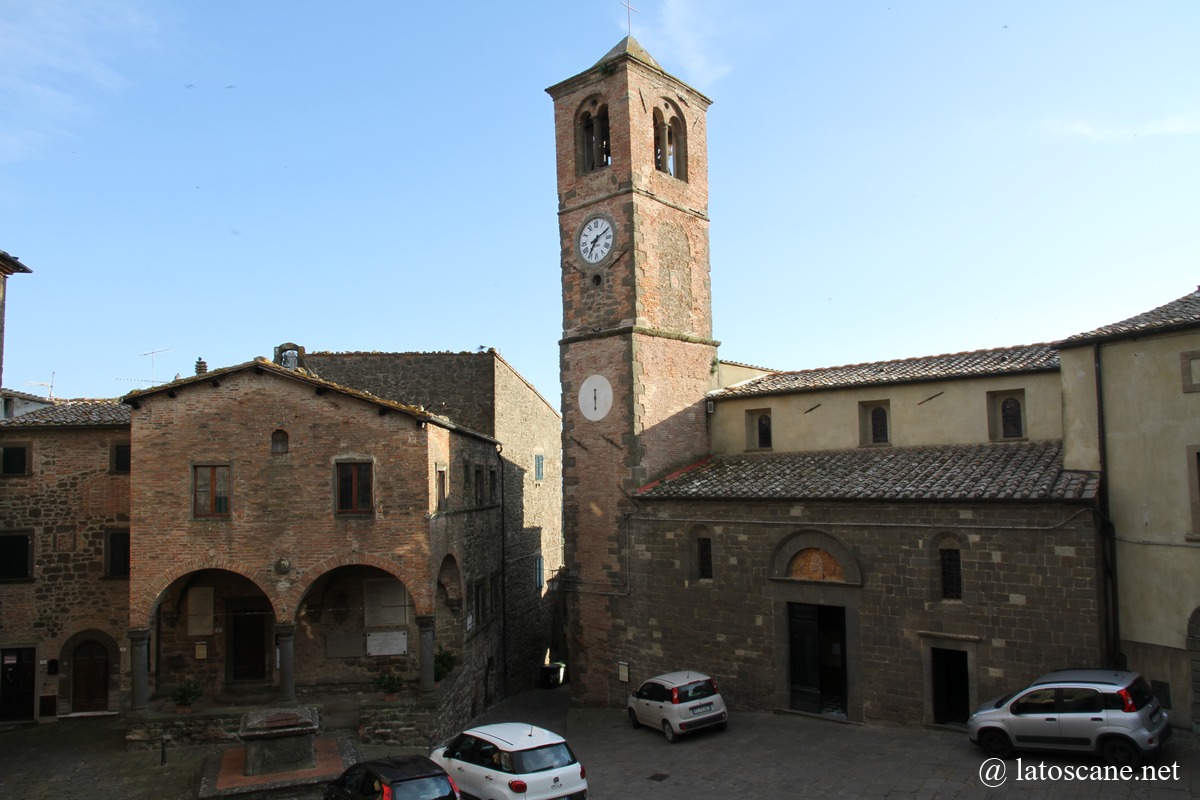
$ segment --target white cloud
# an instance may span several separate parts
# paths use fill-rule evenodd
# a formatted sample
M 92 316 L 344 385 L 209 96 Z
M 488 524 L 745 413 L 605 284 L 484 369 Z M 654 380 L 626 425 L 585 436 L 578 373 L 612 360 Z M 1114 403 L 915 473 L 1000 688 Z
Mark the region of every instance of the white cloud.
M 0 0 L 0 159 L 16 160 L 31 154 L 44 141 L 89 111 L 89 93 L 119 91 L 127 82 L 113 63 L 132 46 L 139 46 L 152 39 L 157 26 L 132 2 L 117 0 Z
M 722 59 L 719 46 L 721 37 L 728 32 L 728 26 L 722 23 L 738 13 L 736 7 L 720 0 L 665 0 L 659 7 L 650 9 L 649 13 L 635 14 L 632 25 L 634 38 L 641 42 L 666 71 L 678 76 L 702 91 L 708 89 L 720 78 L 732 70 L 734 66 Z
M 1050 134 L 1063 137 L 1078 137 L 1101 141 L 1121 141 L 1139 137 L 1160 136 L 1193 136 L 1200 135 L 1200 114 L 1168 116 L 1135 124 L 1112 125 L 1096 123 L 1085 119 L 1066 120 L 1060 119 L 1047 121 L 1045 127 Z

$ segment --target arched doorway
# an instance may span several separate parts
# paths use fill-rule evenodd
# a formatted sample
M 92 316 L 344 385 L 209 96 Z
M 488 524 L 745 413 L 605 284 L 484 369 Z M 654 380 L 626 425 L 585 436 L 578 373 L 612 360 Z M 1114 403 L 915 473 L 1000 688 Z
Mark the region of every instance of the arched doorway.
M 102 643 L 95 641 L 85 641 L 78 645 L 71 656 L 71 675 L 72 685 L 71 710 L 75 713 L 107 711 L 110 667 L 108 650 Z

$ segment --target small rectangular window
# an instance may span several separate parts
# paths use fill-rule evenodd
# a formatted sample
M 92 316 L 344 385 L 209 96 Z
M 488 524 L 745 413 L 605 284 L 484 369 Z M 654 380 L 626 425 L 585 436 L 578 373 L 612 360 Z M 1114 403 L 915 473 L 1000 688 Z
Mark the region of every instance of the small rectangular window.
M 486 486 L 483 477 L 483 468 L 477 467 L 474 471 L 475 504 L 478 506 L 484 505 L 487 501 L 485 496 Z
M 439 466 L 436 471 L 436 492 L 437 490 L 436 506 L 438 511 L 443 511 L 446 509 L 448 497 L 448 482 L 447 471 L 445 467 Z
M 194 476 L 193 483 L 193 514 L 197 517 L 228 517 L 230 508 L 229 481 L 229 466 L 206 465 L 193 467 Z
M 122 531 L 109 531 L 106 535 L 105 571 L 106 577 L 123 578 L 128 578 L 130 574 L 130 534 L 128 530 Z
M 29 475 L 29 449 L 28 445 L 8 444 L 3 446 L 0 456 L 0 474 L 7 475 Z
M 482 625 L 486 620 L 488 615 L 487 600 L 487 589 L 485 581 L 476 581 L 473 588 L 475 615 L 476 623 Z
M 0 580 L 24 580 L 32 577 L 33 560 L 32 535 L 27 533 L 6 533 L 0 535 Z
M 955 548 L 941 548 L 940 552 L 940 563 L 942 599 L 962 600 L 961 550 Z
M 113 444 L 110 451 L 110 471 L 115 474 L 128 474 L 131 469 L 131 445 L 128 443 Z
M 544 455 L 540 454 L 536 454 L 534 457 L 534 481 L 544 481 Z
M 708 537 L 699 537 L 697 540 L 697 551 L 698 577 L 701 579 L 713 579 L 712 545 L 712 540 Z
M 337 464 L 337 512 L 344 514 L 373 514 L 373 477 L 372 464 L 368 462 L 342 462 Z
M 535 579 L 535 588 L 542 589 L 545 585 L 544 562 L 544 557 L 540 555 L 536 556 L 534 561 Z

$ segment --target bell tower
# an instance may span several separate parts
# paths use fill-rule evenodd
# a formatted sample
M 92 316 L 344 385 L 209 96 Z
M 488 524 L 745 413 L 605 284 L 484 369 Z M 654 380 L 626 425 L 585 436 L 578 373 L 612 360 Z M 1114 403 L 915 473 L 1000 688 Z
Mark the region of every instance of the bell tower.
M 631 602 L 629 565 L 636 557 L 630 537 L 631 496 L 646 483 L 709 454 L 705 393 L 714 387 L 717 342 L 713 340 L 709 267 L 706 112 L 711 100 L 663 70 L 632 37 L 625 38 L 591 68 L 546 90 L 554 100 L 564 333 L 559 345 L 563 421 L 564 527 L 568 573 L 569 667 L 575 698 L 588 705 L 623 703 L 627 687 L 617 679 L 629 635 L 623 620 Z

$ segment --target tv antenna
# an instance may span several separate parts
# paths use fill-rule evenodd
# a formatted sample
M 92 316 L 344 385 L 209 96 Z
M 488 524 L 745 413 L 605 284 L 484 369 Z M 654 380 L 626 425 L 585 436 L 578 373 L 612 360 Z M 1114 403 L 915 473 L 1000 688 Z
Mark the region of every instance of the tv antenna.
M 149 356 L 151 360 L 151 383 L 156 383 L 155 364 L 155 356 L 160 353 L 172 351 L 174 348 L 166 348 L 162 349 L 154 350 L 141 354 L 141 356 Z
M 48 391 L 47 396 L 48 400 L 54 398 L 53 392 L 54 382 L 56 373 L 52 371 L 50 383 L 42 382 L 27 382 L 27 385 L 46 387 Z

